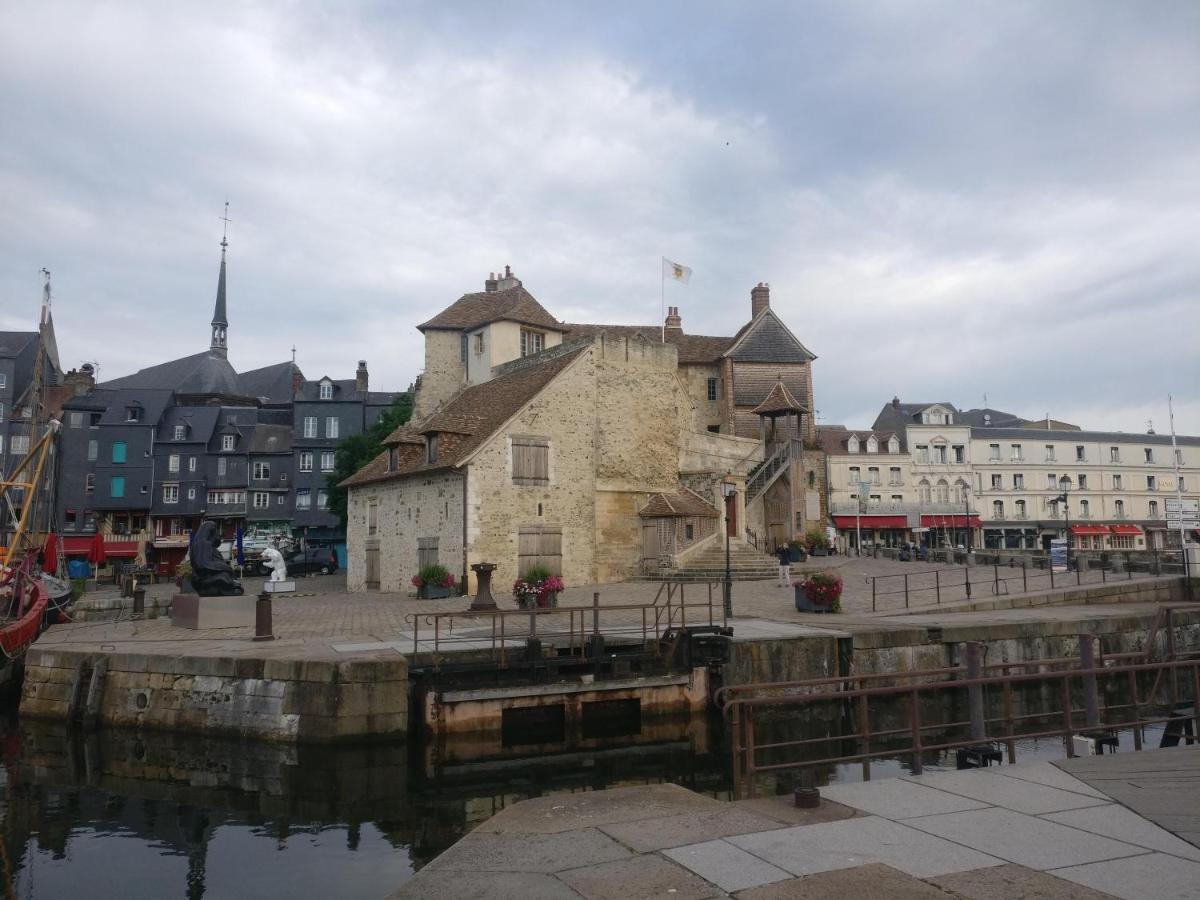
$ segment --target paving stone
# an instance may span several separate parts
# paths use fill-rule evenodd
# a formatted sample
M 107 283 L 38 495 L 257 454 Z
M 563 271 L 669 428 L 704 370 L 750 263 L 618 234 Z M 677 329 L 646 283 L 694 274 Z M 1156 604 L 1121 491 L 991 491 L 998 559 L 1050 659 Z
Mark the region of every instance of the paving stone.
M 717 840 L 665 850 L 663 854 L 723 889 L 732 892 L 788 879 L 789 873 L 724 840 Z
M 1035 871 L 1015 864 L 951 874 L 930 879 L 933 883 L 966 900 L 1081 900 L 1111 900 L 1112 895 L 1064 880 L 1051 873 Z
M 917 784 L 897 778 L 888 778 L 876 781 L 830 785 L 821 789 L 822 797 L 889 819 L 898 819 L 983 808 L 985 804 L 923 784 Z
M 642 853 L 751 832 L 757 832 L 784 826 L 776 820 L 727 806 L 710 811 L 697 810 L 673 816 L 604 825 L 599 829 L 637 852 Z
M 741 892 L 736 895 L 739 900 L 851 900 L 868 900 L 956 900 L 951 895 L 940 889 L 888 866 L 880 864 L 870 864 L 849 869 L 842 869 L 789 880 Z
M 579 894 L 552 875 L 521 872 L 455 872 L 452 878 L 430 870 L 426 867 L 396 892 L 388 895 L 387 900 L 494 900 L 498 898 L 520 898 L 524 900 L 579 900 Z
M 505 809 L 480 826 L 476 831 L 533 834 L 550 834 L 584 828 L 677 815 L 691 811 L 715 811 L 727 808 L 721 802 L 673 784 L 660 784 L 569 794 L 559 794 L 523 801 Z
M 1128 859 L 1101 862 L 1054 870 L 1054 874 L 1061 878 L 1106 892 L 1123 900 L 1179 900 L 1200 898 L 1200 863 L 1193 862 L 1162 854 L 1155 853 Z
M 558 874 L 560 879 L 587 900 L 618 900 L 662 898 L 662 900 L 709 900 L 723 895 L 722 891 L 683 867 L 656 854 L 652 854 L 570 870 Z
M 1131 856 L 1147 852 L 1143 848 L 1002 808 L 991 808 L 914 819 L 907 822 L 911 827 L 973 847 L 982 848 L 994 856 L 1034 869 L 1041 870 Z
M 1042 818 L 1153 850 L 1175 855 L 1200 862 L 1200 849 L 1183 840 L 1125 807 L 1115 804 L 1111 806 L 1076 810 L 1047 814 Z
M 1105 794 L 1063 771 L 1049 762 L 1040 762 L 1008 766 L 990 767 L 980 772 L 1017 779 L 1105 800 L 1110 799 Z
M 1000 860 L 979 851 L 921 832 L 902 824 L 874 816 L 868 816 L 830 823 L 795 827 L 729 838 L 730 842 L 795 875 L 807 875 L 830 870 L 854 867 L 872 863 L 883 863 L 920 878 L 1000 864 Z
M 1105 804 L 1105 800 L 1013 778 L 989 775 L 983 770 L 964 770 L 952 772 L 933 772 L 918 776 L 904 776 L 904 780 L 928 786 L 989 804 L 1032 815 Z
M 429 864 L 425 870 L 469 872 L 534 872 L 551 873 L 570 868 L 628 858 L 632 855 L 612 839 L 596 830 L 590 828 L 567 833 L 539 835 L 535 840 L 526 835 L 471 832 Z

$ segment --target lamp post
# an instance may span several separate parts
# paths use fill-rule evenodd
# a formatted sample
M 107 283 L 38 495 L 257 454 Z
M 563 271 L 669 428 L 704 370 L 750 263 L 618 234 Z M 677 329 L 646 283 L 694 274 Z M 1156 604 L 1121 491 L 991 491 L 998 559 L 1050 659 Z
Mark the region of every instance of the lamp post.
M 1071 542 L 1070 531 L 1068 494 L 1071 486 L 1070 479 L 1064 475 L 1059 480 L 1059 487 L 1062 492 L 1058 497 L 1056 497 L 1054 502 L 1062 504 L 1065 520 L 1064 537 L 1066 541 L 1066 561 L 1067 571 L 1070 571 Z
M 727 474 L 722 480 L 722 489 L 725 505 L 725 572 L 723 590 L 723 599 L 724 615 L 726 619 L 732 616 L 732 588 L 730 550 L 730 534 L 733 517 L 731 513 L 731 508 L 736 499 L 737 490 L 736 483 L 731 474 Z

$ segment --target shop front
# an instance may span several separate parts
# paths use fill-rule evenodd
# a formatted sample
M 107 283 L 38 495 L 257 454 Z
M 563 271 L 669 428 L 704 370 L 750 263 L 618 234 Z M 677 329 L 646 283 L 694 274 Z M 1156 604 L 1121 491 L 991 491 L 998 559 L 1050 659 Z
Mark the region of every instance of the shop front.
M 860 533 L 864 547 L 871 547 L 875 546 L 896 547 L 911 541 L 907 515 L 863 514 L 859 516 L 849 515 L 837 515 L 833 517 L 835 526 L 838 531 L 843 547 L 850 551 L 858 550 L 857 538 Z

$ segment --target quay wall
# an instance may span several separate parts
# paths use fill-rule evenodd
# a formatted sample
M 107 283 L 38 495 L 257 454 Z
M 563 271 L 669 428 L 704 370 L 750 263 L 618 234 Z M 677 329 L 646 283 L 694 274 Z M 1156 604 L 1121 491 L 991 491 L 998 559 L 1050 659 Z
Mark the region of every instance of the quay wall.
M 87 715 L 98 725 L 184 731 L 279 742 L 331 742 L 402 736 L 408 731 L 408 664 L 403 657 L 372 660 L 334 661 L 73 651 L 33 647 L 27 653 L 20 709 L 23 718 L 67 721 Z

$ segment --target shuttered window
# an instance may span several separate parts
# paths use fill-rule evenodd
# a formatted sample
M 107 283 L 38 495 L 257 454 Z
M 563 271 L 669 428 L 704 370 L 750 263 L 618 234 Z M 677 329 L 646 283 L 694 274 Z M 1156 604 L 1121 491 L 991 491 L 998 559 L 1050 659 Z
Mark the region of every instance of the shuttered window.
M 513 483 L 524 485 L 544 485 L 549 483 L 549 439 L 523 436 L 512 436 L 513 460 Z
M 418 538 L 418 571 L 427 567 L 438 564 L 439 560 L 439 537 L 427 537 L 425 538 Z
M 553 574 L 562 575 L 562 534 L 560 526 L 522 526 L 519 530 L 518 576 L 524 577 L 534 566 L 546 568 Z

